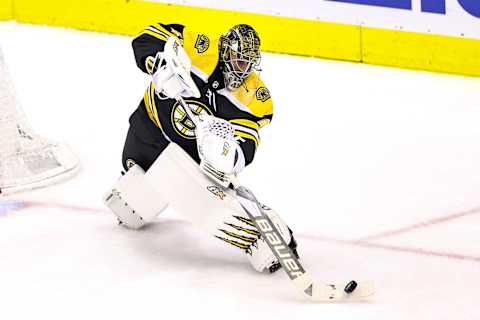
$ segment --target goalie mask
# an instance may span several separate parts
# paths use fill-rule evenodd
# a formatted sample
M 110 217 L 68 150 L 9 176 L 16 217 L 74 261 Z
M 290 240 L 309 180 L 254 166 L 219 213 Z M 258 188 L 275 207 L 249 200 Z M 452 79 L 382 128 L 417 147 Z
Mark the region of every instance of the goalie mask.
M 245 24 L 241 24 L 233 27 L 220 37 L 219 49 L 220 55 L 220 60 L 222 64 L 225 83 L 226 88 L 232 91 L 238 89 L 246 78 L 255 70 L 259 70 L 260 62 L 260 40 L 258 34 L 251 26 Z

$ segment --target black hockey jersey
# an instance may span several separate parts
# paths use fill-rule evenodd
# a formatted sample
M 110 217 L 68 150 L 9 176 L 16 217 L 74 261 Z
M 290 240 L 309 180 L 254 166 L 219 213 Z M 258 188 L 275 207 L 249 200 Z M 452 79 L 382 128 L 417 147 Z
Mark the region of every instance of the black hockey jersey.
M 246 165 L 252 161 L 257 148 L 260 142 L 259 129 L 271 122 L 273 111 L 272 101 L 269 91 L 260 79 L 257 72 L 252 72 L 241 87 L 235 91 L 230 91 L 225 88 L 221 64 L 219 60 L 218 36 L 214 36 L 204 33 L 196 33 L 186 29 L 183 25 L 173 24 L 166 25 L 159 23 L 147 27 L 132 43 L 136 61 L 139 68 L 143 71 L 150 74 L 152 69 L 154 57 L 158 51 L 163 51 L 164 45 L 169 37 L 175 37 L 179 39 L 192 62 L 191 74 L 201 94 L 201 98 L 186 98 L 185 100 L 193 109 L 196 114 L 209 114 L 227 120 L 232 124 L 235 131 L 235 135 L 243 151 Z M 184 111 L 174 99 L 160 99 L 155 92 L 154 84 L 151 82 L 145 93 L 139 108 L 145 108 L 141 114 L 147 115 L 145 121 L 151 121 L 158 130 L 158 135 L 162 135 L 168 140 L 177 143 L 194 159 L 199 163 L 195 134 L 195 126 Z

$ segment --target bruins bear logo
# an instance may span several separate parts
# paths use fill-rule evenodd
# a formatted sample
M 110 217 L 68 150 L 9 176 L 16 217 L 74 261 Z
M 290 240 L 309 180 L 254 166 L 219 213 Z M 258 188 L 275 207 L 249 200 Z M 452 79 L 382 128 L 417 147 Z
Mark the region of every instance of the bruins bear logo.
M 256 94 L 256 99 L 260 101 L 265 102 L 271 97 L 270 94 L 269 90 L 265 87 L 261 87 L 257 89 Z
M 171 119 L 172 125 L 176 133 L 184 138 L 189 139 L 196 139 L 195 126 L 193 122 L 189 117 L 181 105 L 177 102 L 174 106 L 171 113 Z M 188 104 L 194 114 L 199 115 L 211 115 L 212 113 L 205 105 L 197 101 L 191 100 L 184 101 Z
M 199 34 L 197 37 L 196 42 L 194 47 L 196 48 L 198 53 L 203 53 L 207 51 L 209 47 L 210 43 L 210 42 L 209 38 L 205 35 L 203 34 Z

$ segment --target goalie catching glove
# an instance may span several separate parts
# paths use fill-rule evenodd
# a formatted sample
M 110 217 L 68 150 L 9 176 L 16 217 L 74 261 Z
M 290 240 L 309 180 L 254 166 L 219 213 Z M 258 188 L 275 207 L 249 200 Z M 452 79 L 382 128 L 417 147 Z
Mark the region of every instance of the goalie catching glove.
M 158 52 L 155 57 L 152 70 L 153 81 L 156 93 L 163 99 L 168 98 L 174 99 L 180 96 L 200 98 L 200 93 L 190 74 L 191 66 L 191 61 L 189 57 L 178 40 L 174 37 L 170 37 L 165 44 L 163 52 Z

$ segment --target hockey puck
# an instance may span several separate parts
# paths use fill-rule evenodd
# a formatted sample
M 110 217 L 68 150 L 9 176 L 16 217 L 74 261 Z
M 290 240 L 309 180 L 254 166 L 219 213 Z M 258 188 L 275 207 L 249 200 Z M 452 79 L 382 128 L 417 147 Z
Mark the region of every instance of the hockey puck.
M 356 289 L 357 285 L 358 285 L 356 281 L 353 280 L 351 281 L 345 286 L 344 291 L 347 293 L 351 293 Z

